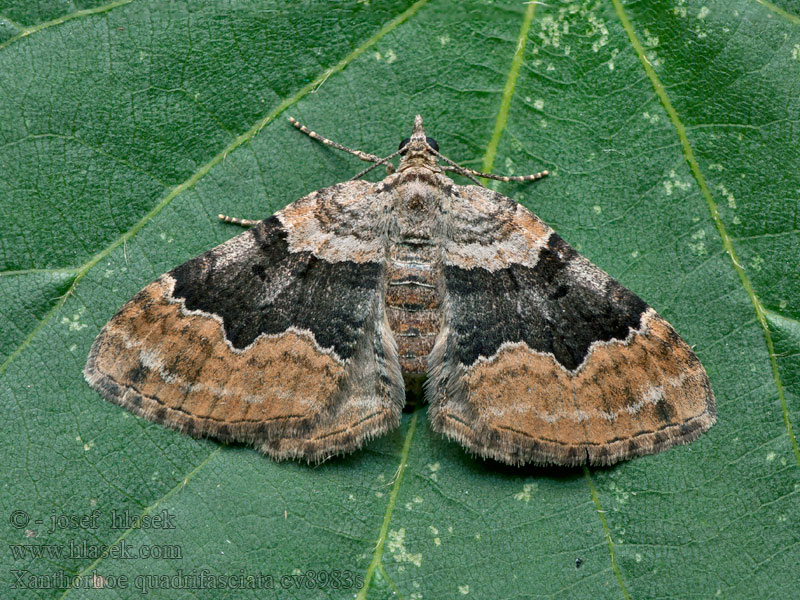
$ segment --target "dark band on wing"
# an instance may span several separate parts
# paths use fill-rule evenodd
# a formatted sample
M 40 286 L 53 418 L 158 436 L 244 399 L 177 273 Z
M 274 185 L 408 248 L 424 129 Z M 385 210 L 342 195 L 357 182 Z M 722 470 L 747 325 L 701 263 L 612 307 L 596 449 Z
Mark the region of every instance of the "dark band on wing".
M 186 308 L 214 314 L 222 318 L 226 337 L 236 349 L 245 348 L 261 334 L 281 334 L 291 327 L 311 331 L 320 347 L 333 349 L 341 359 L 346 360 L 352 356 L 375 295 L 383 265 L 375 262 L 358 263 L 347 261 L 332 263 L 318 258 L 309 252 L 290 252 L 286 232 L 278 219 L 274 215 L 252 230 L 259 251 L 250 253 L 233 268 L 218 264 L 228 258 L 213 249 L 179 266 L 169 273 L 176 280 L 173 297 L 184 300 Z
M 493 357 L 504 342 L 523 342 L 536 351 L 552 353 L 563 367 L 572 370 L 582 364 L 592 342 L 626 339 L 631 330 L 637 330 L 648 304 L 608 276 L 604 276 L 605 288 L 602 293 L 582 282 L 569 267 L 583 258 L 559 236 L 553 232 L 540 252 L 538 261 L 534 267 L 515 264 L 508 268 L 490 271 L 481 268 L 465 269 L 452 265 L 444 265 L 444 274 L 451 301 L 452 318 L 450 322 L 458 339 L 457 358 L 462 365 L 470 366 L 480 357 Z

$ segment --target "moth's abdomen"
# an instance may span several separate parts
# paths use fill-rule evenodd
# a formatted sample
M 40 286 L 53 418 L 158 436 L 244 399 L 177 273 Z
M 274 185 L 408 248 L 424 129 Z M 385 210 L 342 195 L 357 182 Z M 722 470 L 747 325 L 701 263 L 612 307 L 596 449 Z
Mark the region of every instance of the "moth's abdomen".
M 440 324 L 440 301 L 437 264 L 434 259 L 436 248 L 430 239 L 418 239 L 390 245 L 387 275 L 386 308 L 389 323 L 398 346 L 399 361 L 403 371 L 408 374 L 424 374 L 426 370 L 427 358 L 433 346 Z

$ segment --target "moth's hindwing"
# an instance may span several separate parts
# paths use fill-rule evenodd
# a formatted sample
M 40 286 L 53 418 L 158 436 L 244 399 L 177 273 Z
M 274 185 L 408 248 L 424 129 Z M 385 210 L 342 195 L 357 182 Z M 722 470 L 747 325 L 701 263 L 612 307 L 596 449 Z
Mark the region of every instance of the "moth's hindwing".
M 461 186 L 451 204 L 448 227 L 452 240 L 444 246 L 443 273 L 446 295 L 443 307 L 445 324 L 429 357 L 427 396 L 433 428 L 463 444 L 469 451 L 512 464 L 609 464 L 693 440 L 715 422 L 715 402 L 708 378 L 696 355 L 669 324 L 639 298 L 579 254 L 527 209 L 500 194 L 473 186 Z

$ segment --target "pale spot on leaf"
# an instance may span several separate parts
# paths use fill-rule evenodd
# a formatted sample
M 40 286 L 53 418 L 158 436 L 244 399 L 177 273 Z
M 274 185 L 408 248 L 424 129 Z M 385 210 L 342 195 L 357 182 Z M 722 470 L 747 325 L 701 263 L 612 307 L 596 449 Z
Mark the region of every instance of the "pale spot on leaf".
M 644 39 L 643 41 L 645 46 L 651 47 L 655 47 L 659 45 L 659 40 L 658 36 L 653 35 L 646 27 L 643 32 L 644 34 Z
M 657 113 L 652 115 L 648 112 L 643 112 L 643 116 L 649 123 L 654 124 L 658 123 L 660 121 L 660 117 Z
M 406 531 L 404 527 L 397 530 L 390 530 L 388 536 L 387 547 L 396 562 L 401 563 L 411 563 L 418 567 L 421 567 L 422 553 L 413 554 L 408 551 L 405 546 L 405 541 Z
M 523 484 L 523 490 L 514 495 L 514 499 L 528 503 L 531 498 L 531 492 L 535 491 L 538 485 L 535 484 Z

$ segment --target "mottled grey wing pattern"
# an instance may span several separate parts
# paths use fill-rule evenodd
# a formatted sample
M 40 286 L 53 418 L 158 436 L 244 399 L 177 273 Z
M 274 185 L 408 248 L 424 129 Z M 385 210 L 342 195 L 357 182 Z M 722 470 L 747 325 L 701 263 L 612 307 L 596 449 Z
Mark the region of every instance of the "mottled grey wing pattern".
M 111 319 L 95 341 L 85 371 L 87 379 L 105 398 L 149 419 L 197 436 L 207 436 L 253 444 L 275 458 L 300 457 L 313 461 L 350 450 L 399 423 L 405 395 L 393 338 L 385 322 L 382 292 L 384 268 L 377 217 L 382 198 L 371 183 L 353 182 L 322 189 L 296 202 L 233 239 L 173 269 L 142 290 Z M 361 220 L 357 232 L 348 220 L 357 214 Z
M 451 199 L 442 268 L 445 292 L 444 327 L 429 358 L 427 395 L 434 429 L 457 440 L 474 453 L 513 464 L 608 464 L 691 440 L 710 427 L 715 419 L 714 399 L 707 376 L 695 354 L 667 322 L 639 298 L 588 261 L 525 208 L 500 194 L 474 186 L 456 186 Z

